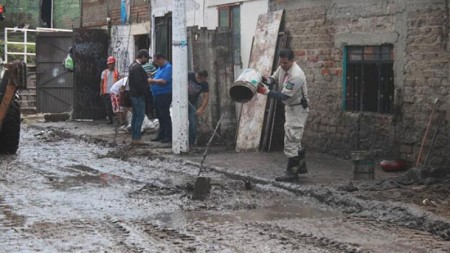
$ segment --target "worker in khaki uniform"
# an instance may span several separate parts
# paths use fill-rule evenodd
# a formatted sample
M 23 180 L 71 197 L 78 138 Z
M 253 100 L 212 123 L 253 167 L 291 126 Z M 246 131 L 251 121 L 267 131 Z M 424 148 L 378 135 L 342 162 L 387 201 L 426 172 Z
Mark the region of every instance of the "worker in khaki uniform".
M 284 144 L 284 152 L 288 159 L 288 163 L 287 168 L 284 174 L 275 178 L 276 181 L 294 181 L 298 180 L 298 174 L 303 174 L 307 173 L 305 155 L 305 151 L 301 144 L 304 128 L 309 110 L 307 95 L 306 77 L 304 73 L 294 60 L 294 55 L 292 49 L 282 49 L 279 54 L 279 66 L 272 76 L 268 78 L 263 77 L 263 81 L 268 87 L 262 84 L 258 86 L 257 92 L 282 101 L 285 105 L 285 116 L 286 120 L 284 126 L 285 133 Z M 281 91 L 272 90 L 275 84 L 279 84 Z

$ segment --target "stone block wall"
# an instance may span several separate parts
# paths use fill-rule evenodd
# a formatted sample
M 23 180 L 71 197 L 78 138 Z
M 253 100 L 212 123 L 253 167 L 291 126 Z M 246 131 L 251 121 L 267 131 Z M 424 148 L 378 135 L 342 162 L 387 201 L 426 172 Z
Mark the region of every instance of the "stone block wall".
M 424 146 L 424 153 L 428 152 L 432 138 L 436 130 L 440 115 L 450 109 L 449 61 L 450 57 L 449 44 L 449 11 L 442 7 L 438 5 L 414 10 L 408 13 L 407 20 L 405 62 L 404 70 L 405 74 L 403 99 L 401 128 L 403 137 L 400 145 L 403 155 L 409 158 L 414 158 L 419 151 L 423 136 L 427 125 L 431 118 L 429 133 Z M 445 115 L 433 149 L 434 153 L 431 162 L 435 164 L 450 164 L 449 153 L 449 134 L 448 115 Z M 435 107 L 436 113 L 432 115 L 435 99 L 439 99 Z
M 450 108 L 449 103 L 449 11 L 445 0 L 427 1 L 384 1 L 316 0 L 271 0 L 268 5 L 271 11 L 285 9 L 284 27 L 291 34 L 287 45 L 294 50 L 296 60 L 305 72 L 307 79 L 309 95 L 311 99 L 311 109 L 304 135 L 303 144 L 310 149 L 342 157 L 349 158 L 351 150 L 372 149 L 381 150 L 381 157 L 390 159 L 403 158 L 415 163 L 431 113 L 435 99 L 439 98 L 440 102 L 437 106 L 439 113 L 434 114 L 426 143 L 423 150 L 424 154 L 428 152 L 440 113 Z M 343 50 L 346 45 L 376 46 L 391 43 L 394 48 L 394 81 L 395 89 L 393 114 L 385 114 L 345 111 L 342 105 L 343 99 L 343 73 L 346 69 L 343 65 Z M 446 114 L 436 138 L 430 164 L 439 165 L 450 165 L 450 160 L 446 154 L 450 152 L 448 114 Z

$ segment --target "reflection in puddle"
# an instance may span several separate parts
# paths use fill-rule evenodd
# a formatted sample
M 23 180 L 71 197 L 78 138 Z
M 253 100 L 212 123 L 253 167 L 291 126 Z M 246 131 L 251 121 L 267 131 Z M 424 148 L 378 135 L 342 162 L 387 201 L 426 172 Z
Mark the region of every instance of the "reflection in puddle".
M 53 178 L 51 183 L 56 189 L 63 190 L 89 184 L 102 187 L 109 186 L 115 184 L 123 184 L 131 181 L 123 178 L 119 176 L 106 173 L 100 173 L 95 175 L 89 174 L 84 174 L 73 176 L 69 176 L 62 178 Z
M 11 206 L 6 204 L 4 198 L 0 196 L 0 225 L 4 225 L 6 227 L 12 227 L 23 226 L 25 223 L 26 218 L 13 212 Z
M 334 211 L 324 210 L 317 208 L 305 206 L 276 206 L 272 207 L 263 207 L 255 209 L 234 211 L 210 212 L 202 211 L 204 212 L 164 213 L 159 214 L 154 218 L 167 225 L 174 224 L 180 222 L 195 222 L 199 221 L 211 223 L 224 223 L 228 222 L 232 223 L 264 221 L 268 221 L 286 219 L 318 218 L 340 216 L 339 212 Z
M 137 181 L 126 179 L 122 177 L 115 175 L 107 173 L 102 173 L 98 170 L 85 165 L 79 164 L 76 164 L 65 167 L 66 170 L 70 171 L 70 173 L 75 173 L 75 175 L 69 176 L 59 177 L 61 178 L 55 177 L 49 178 L 51 185 L 55 188 L 59 190 L 65 190 L 73 188 L 77 188 L 81 186 L 89 185 L 97 187 L 104 187 L 119 184 L 121 185 L 129 183 L 136 183 Z

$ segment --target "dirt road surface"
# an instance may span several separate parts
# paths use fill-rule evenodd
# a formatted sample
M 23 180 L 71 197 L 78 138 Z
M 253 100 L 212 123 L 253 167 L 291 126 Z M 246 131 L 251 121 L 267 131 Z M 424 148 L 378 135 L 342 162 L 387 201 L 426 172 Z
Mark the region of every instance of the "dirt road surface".
M 335 201 L 320 201 L 320 197 L 288 191 L 287 187 L 253 183 L 248 189 L 242 180 L 234 180 L 212 170 L 203 175 L 212 178 L 212 192 L 205 201 L 195 201 L 191 199 L 192 190 L 199 167 L 176 159 L 170 159 L 157 156 L 129 156 L 139 151 L 129 146 L 107 147 L 69 138 L 64 138 L 52 132 L 23 128 L 20 152 L 16 155 L 0 155 L 0 252 L 449 252 L 450 244 L 441 234 L 447 231 L 445 226 L 435 233 L 425 229 L 389 219 L 380 219 L 370 211 L 373 201 L 366 203 L 361 200 L 361 210 L 353 213 L 347 206 L 339 209 L 339 194 L 331 192 L 320 196 L 331 196 Z M 384 204 L 379 206 L 398 210 L 397 206 Z M 385 210 L 371 210 L 376 214 Z M 127 153 L 126 158 L 117 154 Z M 431 221 L 439 221 L 439 216 Z M 423 222 L 427 226 L 433 222 Z

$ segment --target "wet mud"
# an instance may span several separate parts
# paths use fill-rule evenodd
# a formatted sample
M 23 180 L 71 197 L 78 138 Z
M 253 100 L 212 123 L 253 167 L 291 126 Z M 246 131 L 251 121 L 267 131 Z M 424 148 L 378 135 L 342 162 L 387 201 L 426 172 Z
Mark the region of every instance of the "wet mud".
M 198 172 L 198 166 L 178 158 L 173 158 L 142 148 L 135 148 L 125 145 L 110 146 L 99 142 L 56 133 L 49 129 L 45 131 L 25 128 L 22 132 L 21 148 L 16 156 L 0 156 L 0 241 L 4 252 L 252 252 L 421 252 L 425 251 L 444 252 L 450 248 L 450 243 L 437 233 L 416 227 L 430 225 L 434 218 L 423 217 L 421 224 L 407 225 L 401 218 L 394 222 L 388 216 L 404 213 L 413 213 L 410 209 L 353 196 L 354 192 L 330 189 L 321 186 L 305 188 L 290 184 L 274 184 L 256 180 L 250 183 L 248 178 L 231 177 L 208 167 L 202 175 L 211 179 L 210 193 L 203 201 L 193 200 L 192 196 Z M 439 231 L 446 231 L 445 227 L 434 227 Z M 423 213 L 418 211 L 411 219 Z

